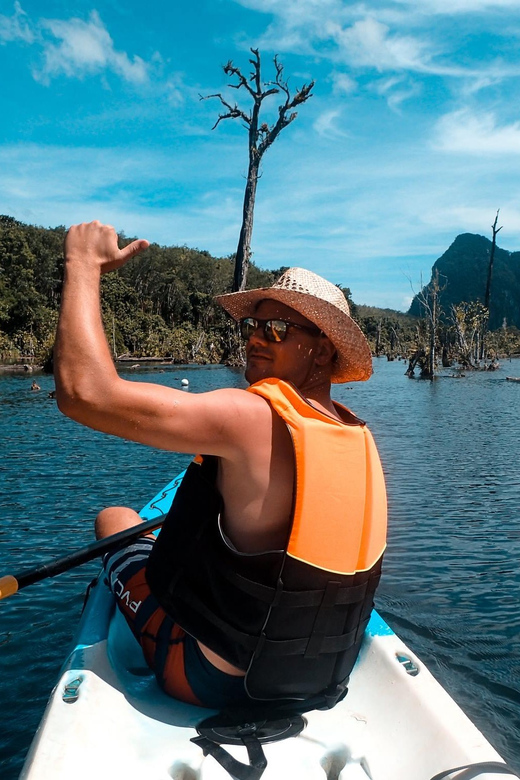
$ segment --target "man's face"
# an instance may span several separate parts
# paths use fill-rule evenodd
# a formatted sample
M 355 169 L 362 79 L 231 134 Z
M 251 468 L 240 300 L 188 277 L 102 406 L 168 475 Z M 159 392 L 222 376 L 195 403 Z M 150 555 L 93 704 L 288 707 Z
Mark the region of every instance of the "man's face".
M 250 384 L 272 377 L 292 382 L 298 387 L 302 387 L 311 375 L 315 367 L 315 358 L 319 349 L 320 341 L 323 337 L 298 328 L 288 328 L 285 339 L 279 343 L 266 340 L 262 327 L 258 327 L 246 343 L 246 365 L 245 378 Z M 260 302 L 253 316 L 261 320 L 278 319 L 316 329 L 315 325 L 298 312 L 283 304 L 273 300 L 266 299 Z

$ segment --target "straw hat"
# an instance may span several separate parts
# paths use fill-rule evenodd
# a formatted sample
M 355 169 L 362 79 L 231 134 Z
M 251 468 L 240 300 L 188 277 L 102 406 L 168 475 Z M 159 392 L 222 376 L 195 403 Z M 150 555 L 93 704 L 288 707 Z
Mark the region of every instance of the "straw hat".
M 216 296 L 216 300 L 236 321 L 254 315 L 257 304 L 264 299 L 274 299 L 296 310 L 322 330 L 334 344 L 338 356 L 333 368 L 331 379 L 334 383 L 368 380 L 372 373 L 372 362 L 371 351 L 367 341 L 361 330 L 351 317 L 346 299 L 339 288 L 311 271 L 295 267 L 286 271 L 272 287 L 249 290 Z

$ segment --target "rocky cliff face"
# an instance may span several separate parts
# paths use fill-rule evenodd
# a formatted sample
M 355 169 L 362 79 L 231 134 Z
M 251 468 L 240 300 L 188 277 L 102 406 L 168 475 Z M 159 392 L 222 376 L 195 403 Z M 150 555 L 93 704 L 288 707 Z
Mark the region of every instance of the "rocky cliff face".
M 444 312 L 448 312 L 451 304 L 474 301 L 484 303 L 489 262 L 492 243 L 488 238 L 474 234 L 467 233 L 459 235 L 448 249 L 433 265 L 431 278 L 438 269 L 441 286 L 446 286 L 441 295 L 441 305 Z M 494 260 L 490 299 L 490 329 L 500 328 L 504 322 L 520 328 L 520 252 L 512 252 L 496 247 Z M 408 313 L 416 316 L 420 315 L 420 305 L 417 295 L 413 300 Z M 428 284 L 423 292 L 427 292 Z

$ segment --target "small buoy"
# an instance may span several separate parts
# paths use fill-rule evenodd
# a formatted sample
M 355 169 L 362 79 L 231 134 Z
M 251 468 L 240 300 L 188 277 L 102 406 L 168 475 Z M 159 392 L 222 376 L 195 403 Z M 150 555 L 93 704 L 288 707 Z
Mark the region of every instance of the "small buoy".
M 181 384 L 184 386 L 188 386 L 189 384 L 189 380 L 185 378 L 181 380 Z

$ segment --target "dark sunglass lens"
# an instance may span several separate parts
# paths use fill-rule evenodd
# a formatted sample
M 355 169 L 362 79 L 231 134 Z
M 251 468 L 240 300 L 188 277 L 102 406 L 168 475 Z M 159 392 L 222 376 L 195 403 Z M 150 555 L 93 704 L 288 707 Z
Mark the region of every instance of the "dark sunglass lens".
M 252 318 L 244 318 L 240 323 L 240 327 L 241 335 L 244 340 L 248 340 L 252 336 L 256 329 L 258 325 L 256 320 Z
M 287 334 L 287 323 L 281 320 L 269 320 L 266 324 L 265 330 L 266 336 L 270 341 L 276 342 L 280 342 L 284 340 Z

